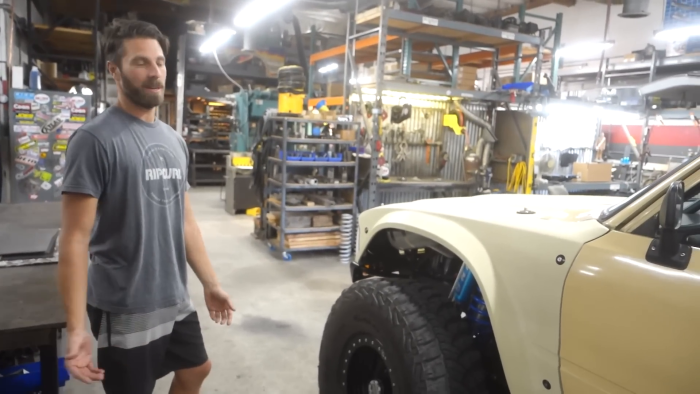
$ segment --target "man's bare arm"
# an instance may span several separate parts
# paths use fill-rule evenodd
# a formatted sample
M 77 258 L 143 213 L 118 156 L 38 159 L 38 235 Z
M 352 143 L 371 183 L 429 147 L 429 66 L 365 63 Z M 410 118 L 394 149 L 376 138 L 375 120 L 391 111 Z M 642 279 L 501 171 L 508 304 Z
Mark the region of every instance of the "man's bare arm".
M 85 330 L 85 321 L 87 288 L 88 254 L 89 242 L 96 215 L 97 199 L 87 195 L 65 193 L 62 199 L 62 223 L 60 232 L 58 274 L 59 288 L 67 315 L 67 331 Z
M 202 284 L 206 288 L 217 287 L 219 283 L 205 248 L 201 232 L 195 218 L 191 207 L 188 193 L 185 193 L 185 202 L 184 206 L 185 220 L 185 235 L 186 257 L 189 264 Z
M 227 294 L 221 287 L 215 273 L 212 265 L 205 248 L 201 232 L 195 218 L 192 210 L 188 193 L 185 193 L 184 202 L 185 226 L 185 237 L 186 257 L 189 264 L 204 287 L 205 299 L 211 318 L 217 323 L 223 324 L 226 323 L 231 324 L 234 310 L 235 310 Z

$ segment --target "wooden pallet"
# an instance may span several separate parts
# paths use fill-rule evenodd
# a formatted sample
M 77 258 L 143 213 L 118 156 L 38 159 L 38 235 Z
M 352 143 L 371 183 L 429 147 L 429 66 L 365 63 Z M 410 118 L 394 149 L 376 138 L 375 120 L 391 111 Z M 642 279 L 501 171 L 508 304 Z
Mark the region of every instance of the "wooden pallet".
M 325 247 L 340 246 L 341 238 L 340 232 L 334 231 L 336 232 L 322 233 L 298 234 L 290 234 L 285 237 L 285 248 L 288 249 L 315 247 Z M 279 236 L 276 241 L 278 246 L 280 244 Z

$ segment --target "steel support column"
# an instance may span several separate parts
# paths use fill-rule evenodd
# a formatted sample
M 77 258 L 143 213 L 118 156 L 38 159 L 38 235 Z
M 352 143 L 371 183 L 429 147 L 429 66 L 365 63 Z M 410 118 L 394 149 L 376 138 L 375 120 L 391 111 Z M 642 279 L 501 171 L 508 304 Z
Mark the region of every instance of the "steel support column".
M 412 56 L 412 40 L 409 38 L 405 38 L 402 43 L 401 60 L 401 73 L 409 78 L 411 74 Z M 408 10 L 414 10 L 418 9 L 417 0 L 408 0 Z
M 516 83 L 520 81 L 520 73 L 522 61 L 523 52 L 523 45 L 518 43 L 515 57 L 514 70 L 513 76 Z M 525 22 L 526 10 L 526 4 L 521 4 L 519 8 L 519 22 L 521 25 Z
M 541 75 L 543 59 L 544 45 L 546 38 L 546 32 L 543 30 L 541 30 L 539 35 L 540 39 L 540 44 L 537 49 L 536 61 L 535 68 L 535 74 L 533 79 L 535 84 L 533 91 L 540 95 L 541 92 L 540 85 L 542 75 Z
M 452 71 L 451 75 L 452 79 L 452 83 L 451 85 L 453 89 L 457 87 L 459 74 L 459 46 L 453 44 L 452 49 Z M 462 11 L 464 6 L 463 0 L 455 0 L 456 6 L 456 11 L 458 12 Z
M 553 49 L 551 55 L 552 58 L 551 63 L 551 71 L 550 75 L 551 79 L 553 85 L 557 91 L 559 90 L 558 85 L 558 79 L 559 59 L 557 55 L 557 52 L 561 44 L 561 40 L 563 20 L 563 13 L 557 13 L 556 16 L 556 20 L 554 30 L 554 38 Z
M 375 79 L 376 79 L 376 97 L 372 113 L 373 128 L 372 132 L 371 155 L 371 166 L 369 176 L 369 186 L 368 190 L 369 196 L 369 208 L 373 208 L 378 206 L 380 201 L 377 187 L 378 181 L 378 164 L 380 151 L 377 148 L 377 144 L 380 140 L 380 134 L 382 107 L 382 94 L 384 82 L 384 66 L 386 55 L 388 16 L 387 11 L 387 0 L 380 0 L 380 9 L 381 13 L 379 27 L 380 27 L 379 38 L 377 53 L 377 59 Z
M 310 58 L 308 61 L 309 67 L 309 75 L 307 79 L 307 100 L 311 98 L 312 94 L 315 74 L 316 65 L 311 64 Z M 316 32 L 316 26 L 312 24 L 310 31 L 310 46 L 309 57 L 314 53 L 315 46 Z

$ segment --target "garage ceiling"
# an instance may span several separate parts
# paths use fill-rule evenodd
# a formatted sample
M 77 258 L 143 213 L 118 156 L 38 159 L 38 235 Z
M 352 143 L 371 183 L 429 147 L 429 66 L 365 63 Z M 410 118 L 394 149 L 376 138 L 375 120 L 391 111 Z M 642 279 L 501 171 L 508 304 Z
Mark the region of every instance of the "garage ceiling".
M 167 14 L 175 16 L 206 17 L 210 15 L 210 10 L 214 9 L 213 15 L 232 15 L 235 9 L 245 4 L 246 0 L 101 0 L 100 4 L 103 11 L 110 13 L 136 12 L 143 14 Z M 555 3 L 567 6 L 573 6 L 577 0 L 463 0 L 465 9 L 478 13 L 487 13 L 505 15 L 516 13 L 520 5 L 526 3 L 529 9 L 549 4 Z M 343 19 L 342 13 L 354 9 L 356 0 L 293 0 L 293 4 L 300 5 L 304 11 L 299 12 L 310 17 L 314 17 L 321 21 L 334 22 Z M 54 14 L 61 15 L 73 15 L 88 18 L 94 14 L 94 8 L 97 0 L 35 0 L 36 3 L 49 3 Z M 417 0 L 420 8 L 455 9 L 455 0 Z M 360 9 L 366 9 L 377 5 L 379 0 L 360 0 Z M 400 0 L 399 3 L 406 4 L 409 0 Z

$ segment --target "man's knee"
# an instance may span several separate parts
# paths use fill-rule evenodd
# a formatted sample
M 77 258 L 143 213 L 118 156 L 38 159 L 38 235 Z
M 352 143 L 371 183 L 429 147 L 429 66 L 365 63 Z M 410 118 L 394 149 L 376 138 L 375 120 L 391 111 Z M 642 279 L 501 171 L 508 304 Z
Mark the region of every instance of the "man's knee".
M 181 384 L 185 386 L 200 385 L 206 378 L 209 374 L 212 368 L 212 364 L 210 359 L 203 364 L 197 367 L 175 371 L 175 379 Z

